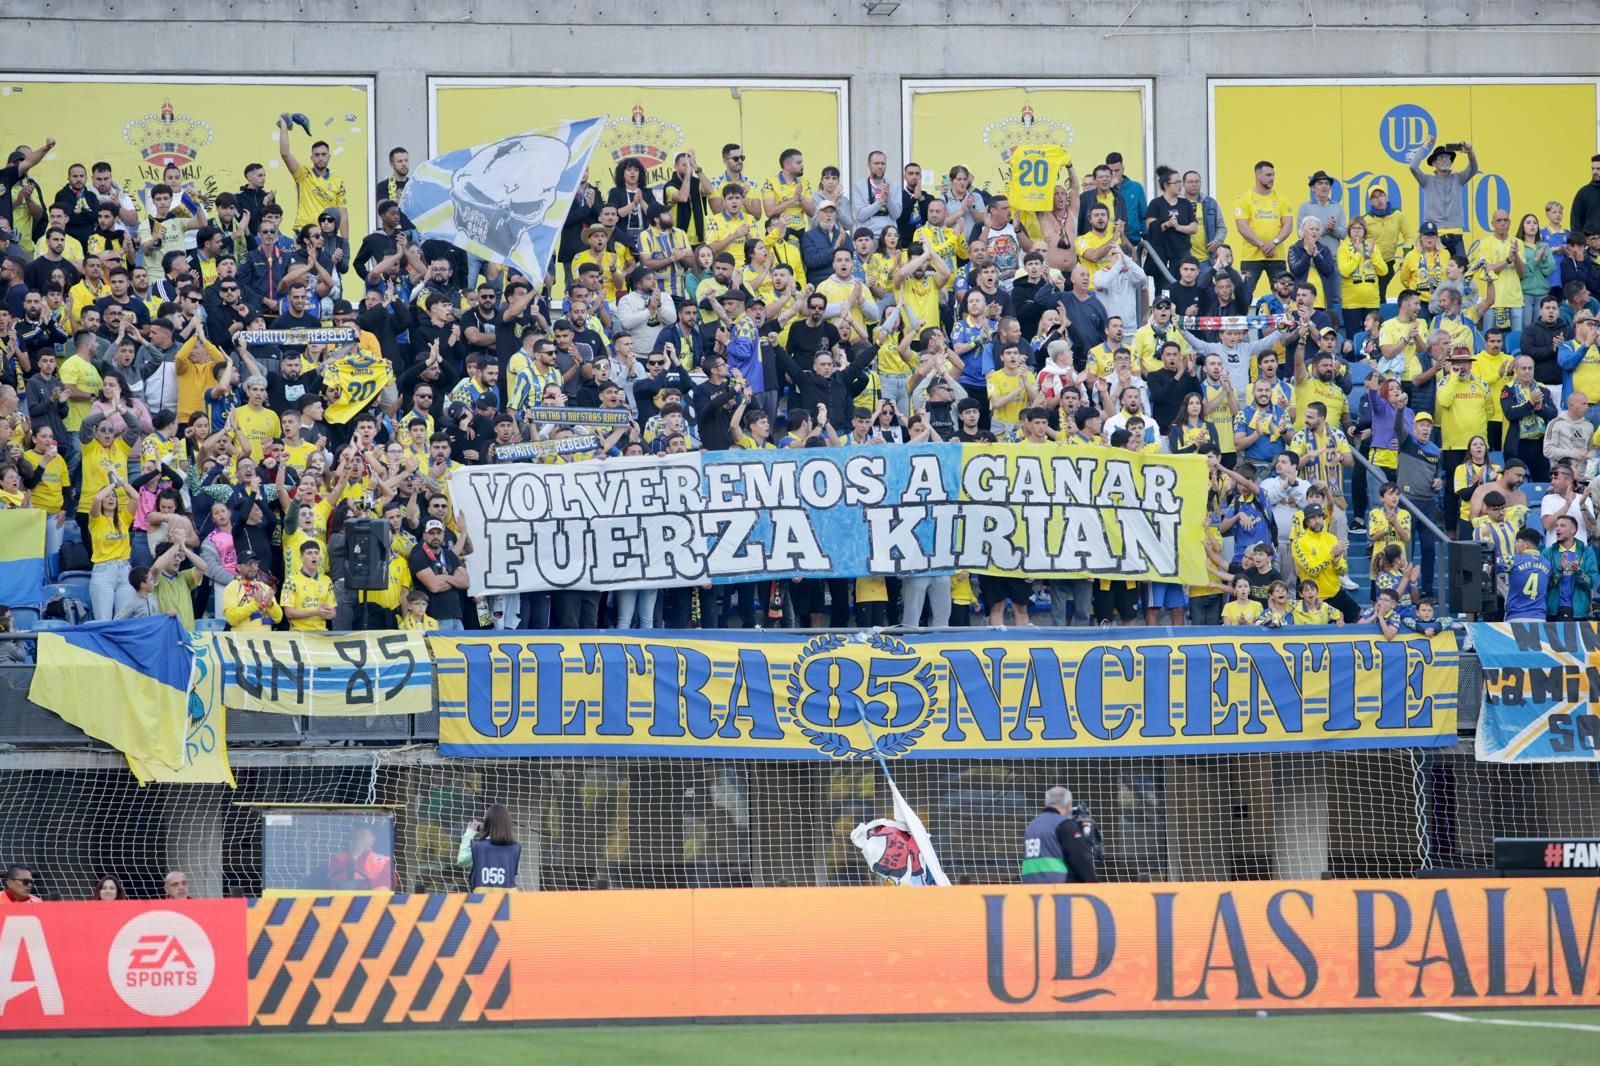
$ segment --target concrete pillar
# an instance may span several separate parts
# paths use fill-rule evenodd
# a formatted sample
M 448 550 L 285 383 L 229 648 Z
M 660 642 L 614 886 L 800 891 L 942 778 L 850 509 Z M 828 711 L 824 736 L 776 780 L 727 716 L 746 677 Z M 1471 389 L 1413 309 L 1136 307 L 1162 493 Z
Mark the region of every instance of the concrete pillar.
M 223 896 L 223 861 L 225 852 L 223 825 L 225 811 L 222 805 L 230 801 L 224 794 L 187 789 L 174 789 L 164 812 L 166 824 L 166 868 L 158 872 L 162 880 L 169 871 L 178 870 L 187 874 L 189 893 L 196 898 L 217 898 Z
M 1328 798 L 1325 760 L 1321 752 L 1300 755 L 1272 757 L 1268 770 L 1271 776 L 1274 847 L 1273 876 L 1279 879 L 1290 880 L 1320 879 L 1329 866 Z

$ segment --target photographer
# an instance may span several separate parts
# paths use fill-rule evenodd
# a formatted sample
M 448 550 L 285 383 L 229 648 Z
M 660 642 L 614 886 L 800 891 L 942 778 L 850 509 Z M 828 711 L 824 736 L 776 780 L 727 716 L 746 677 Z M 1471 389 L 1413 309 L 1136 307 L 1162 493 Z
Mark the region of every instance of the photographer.
M 1095 867 L 1094 842 L 1099 832 L 1087 816 L 1087 809 L 1075 813 L 1071 792 L 1065 786 L 1052 786 L 1045 792 L 1043 810 L 1029 823 L 1024 833 L 1021 883 L 1093 883 L 1099 880 Z
M 1478 171 L 1478 161 L 1472 145 L 1465 142 L 1444 144 L 1434 148 L 1436 139 L 1431 136 L 1412 154 L 1409 167 L 1420 188 L 1423 216 L 1420 222 L 1425 226 L 1430 223 L 1436 227 L 1440 242 L 1453 256 L 1465 255 L 1463 233 L 1466 227 L 1463 190 Z M 1464 172 L 1454 172 L 1453 167 L 1457 154 L 1464 150 L 1470 163 Z M 1420 166 L 1424 159 L 1433 172 L 1425 174 Z

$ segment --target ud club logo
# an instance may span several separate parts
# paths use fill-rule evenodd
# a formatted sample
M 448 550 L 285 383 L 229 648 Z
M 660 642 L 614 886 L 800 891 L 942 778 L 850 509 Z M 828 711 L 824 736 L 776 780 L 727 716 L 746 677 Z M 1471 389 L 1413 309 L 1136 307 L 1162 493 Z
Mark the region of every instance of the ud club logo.
M 210 939 L 200 925 L 183 914 L 163 910 L 144 913 L 128 921 L 114 938 L 108 953 L 107 966 L 111 983 L 122 1000 L 134 1010 L 151 1017 L 171 1017 L 189 1010 L 203 999 L 215 976 L 215 955 Z

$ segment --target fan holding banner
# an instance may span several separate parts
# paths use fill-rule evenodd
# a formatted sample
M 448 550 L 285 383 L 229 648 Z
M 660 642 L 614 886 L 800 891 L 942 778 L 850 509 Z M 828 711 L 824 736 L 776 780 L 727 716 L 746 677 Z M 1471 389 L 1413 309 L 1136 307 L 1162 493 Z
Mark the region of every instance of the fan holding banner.
M 491 143 L 449 152 L 416 168 L 403 193 L 400 207 L 424 237 L 445 240 L 473 255 L 513 267 L 539 285 L 558 246 L 562 226 L 570 210 L 604 126 L 604 118 L 565 121 L 553 127 L 520 134 Z

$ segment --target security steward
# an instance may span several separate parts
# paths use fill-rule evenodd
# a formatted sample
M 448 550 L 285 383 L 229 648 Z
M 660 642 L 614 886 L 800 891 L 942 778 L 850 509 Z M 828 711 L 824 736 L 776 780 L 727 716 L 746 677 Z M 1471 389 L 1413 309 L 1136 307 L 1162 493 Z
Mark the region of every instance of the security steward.
M 1043 810 L 1030 822 L 1025 831 L 1020 871 L 1022 883 L 1098 882 L 1092 850 L 1081 823 L 1072 816 L 1073 802 L 1071 792 L 1065 786 L 1054 786 L 1046 790 Z

